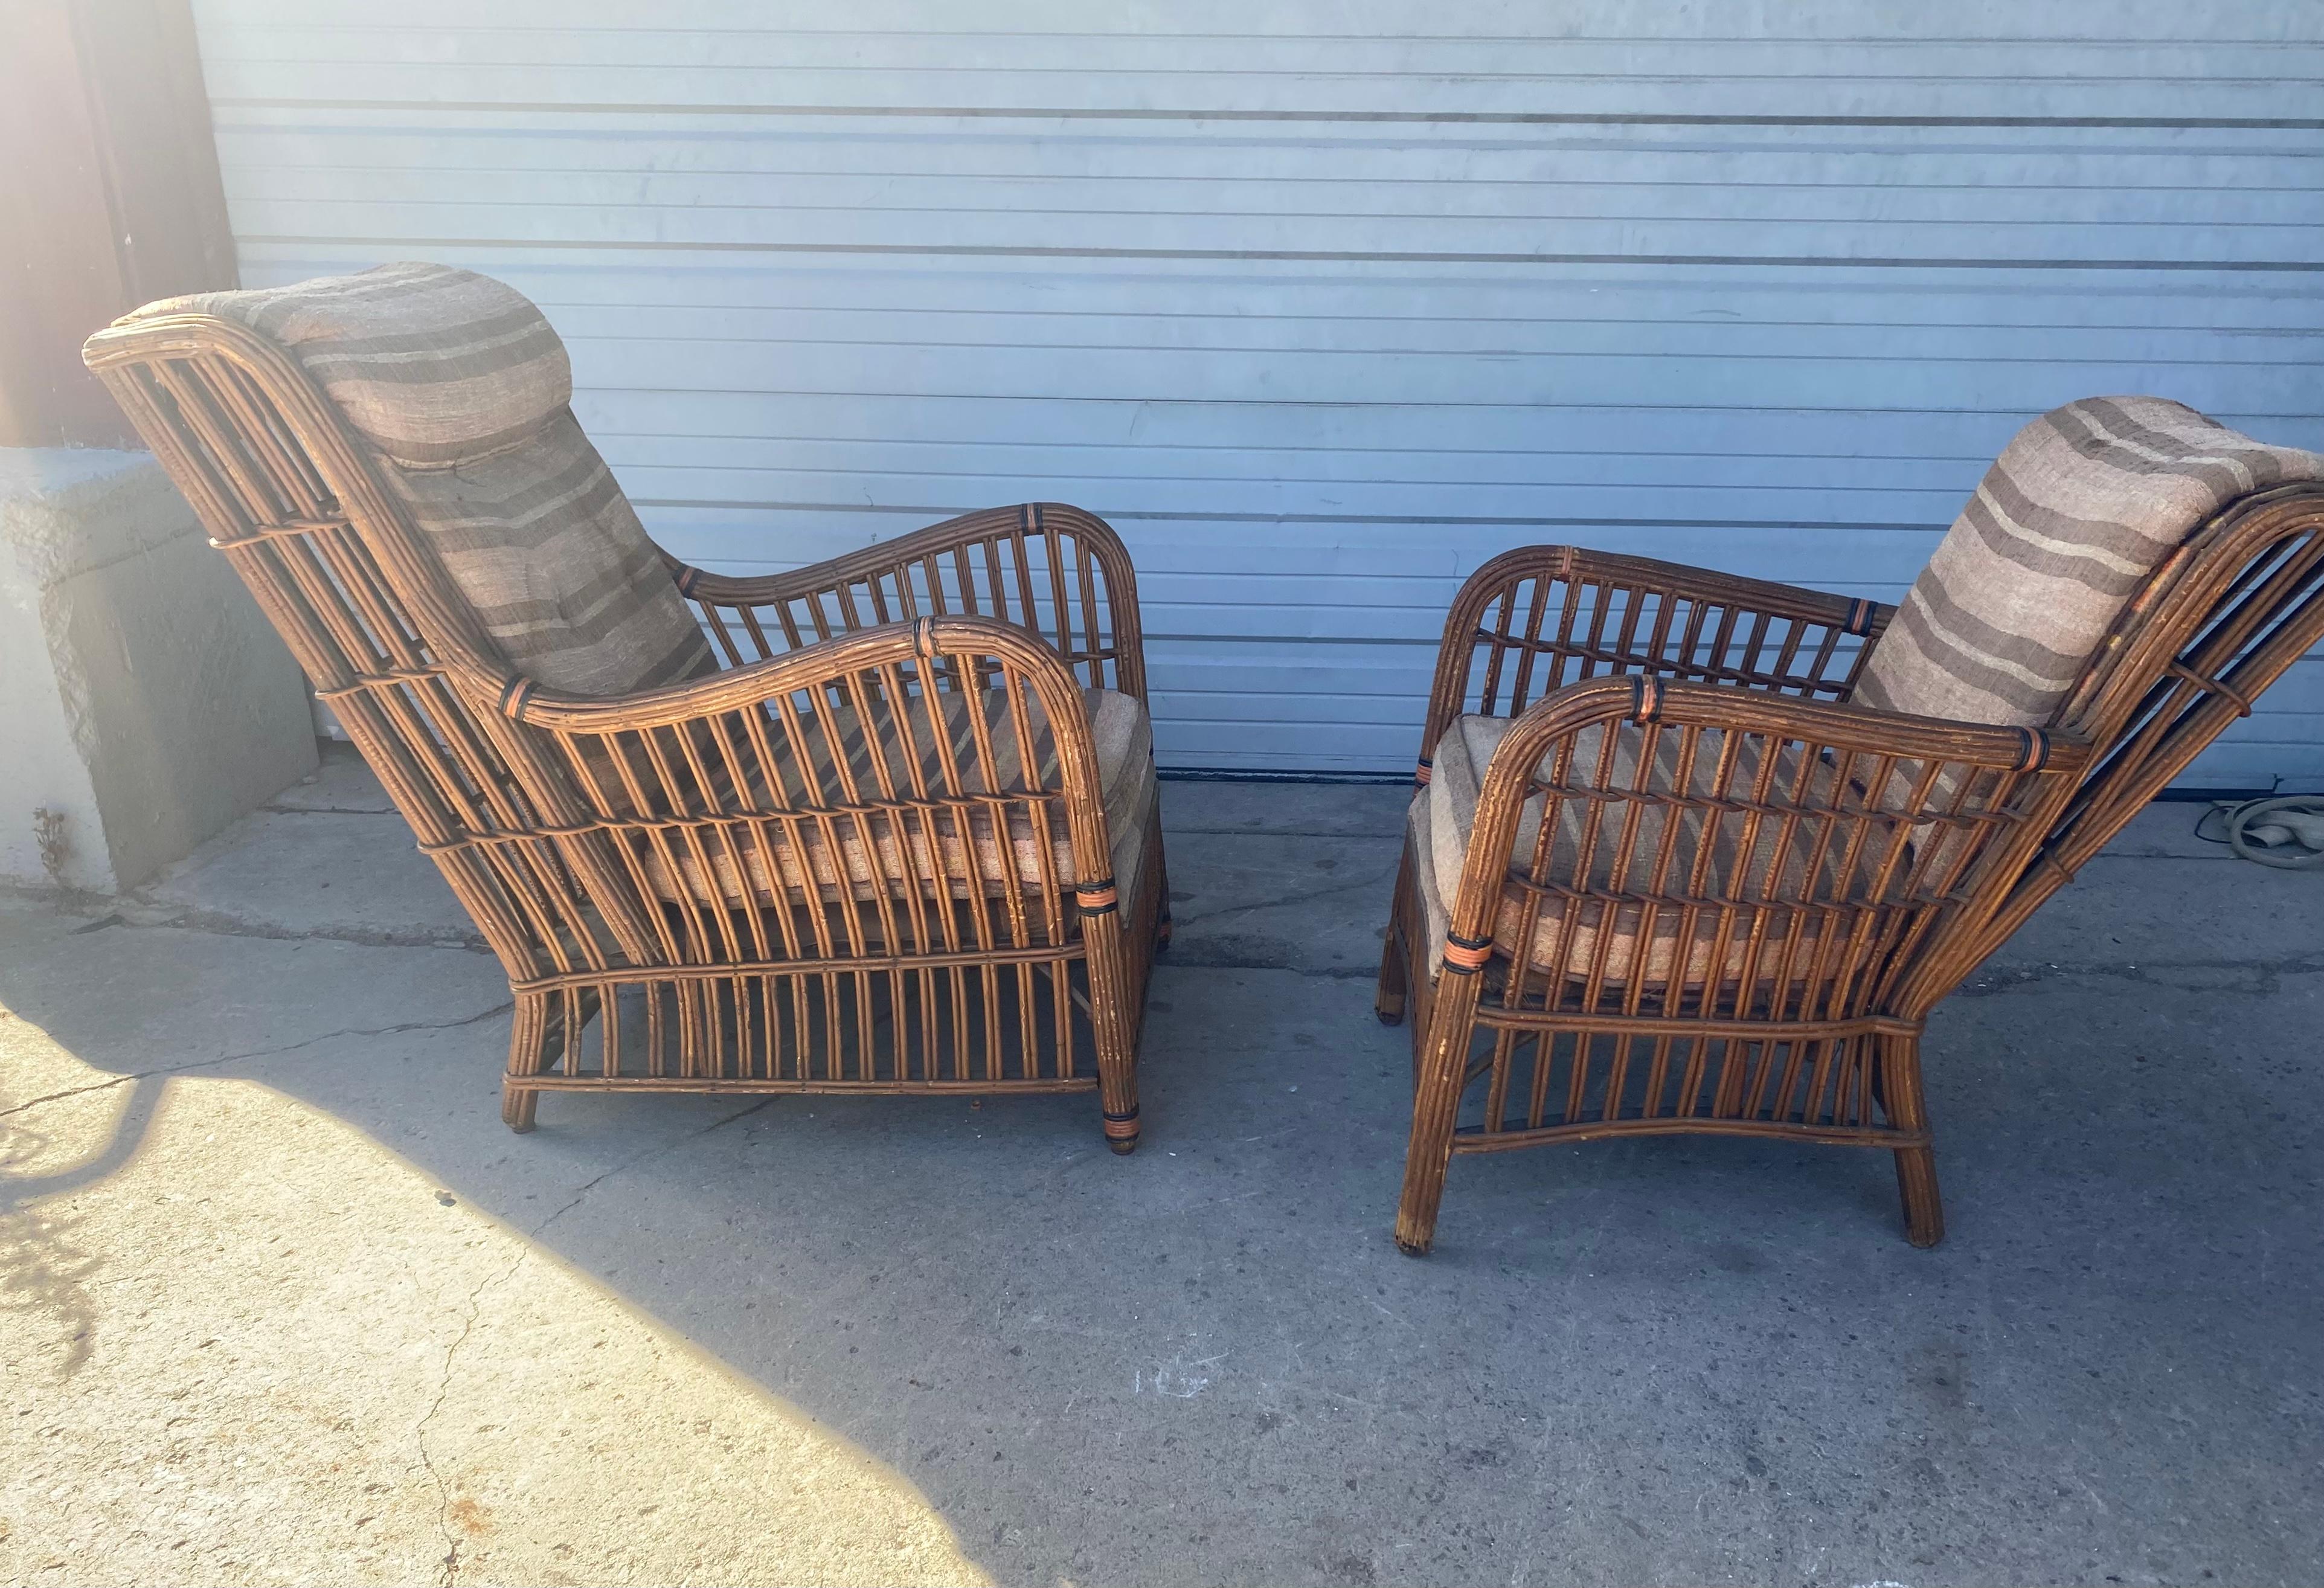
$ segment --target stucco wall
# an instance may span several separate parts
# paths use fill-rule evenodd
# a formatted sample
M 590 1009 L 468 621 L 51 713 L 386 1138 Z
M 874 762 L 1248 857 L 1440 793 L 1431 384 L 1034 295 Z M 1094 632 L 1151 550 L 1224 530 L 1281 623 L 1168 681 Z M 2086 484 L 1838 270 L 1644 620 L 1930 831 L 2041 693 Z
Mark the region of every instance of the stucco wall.
M 152 457 L 141 453 L 73 449 L 0 449 L 0 882 L 46 882 L 33 813 L 42 808 L 62 815 L 66 853 L 57 879 L 70 886 L 104 891 L 134 885 L 315 767 L 313 728 L 302 681 L 287 651 Z

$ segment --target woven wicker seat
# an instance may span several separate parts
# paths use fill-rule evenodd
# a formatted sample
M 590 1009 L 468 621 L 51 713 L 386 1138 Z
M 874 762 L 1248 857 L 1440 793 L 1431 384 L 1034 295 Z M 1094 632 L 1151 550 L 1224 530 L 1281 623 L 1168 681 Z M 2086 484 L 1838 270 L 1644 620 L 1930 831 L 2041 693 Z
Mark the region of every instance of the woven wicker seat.
M 1381 968 L 1378 1011 L 1390 1023 L 1412 1016 L 1416 1095 L 1397 1236 L 1407 1252 L 1429 1250 L 1451 1157 L 1564 1140 L 1668 1132 L 1760 1135 L 1892 1150 L 1912 1242 L 1933 1245 L 1944 1231 L 1918 1053 L 1927 1013 L 2324 632 L 2324 457 L 2252 441 L 2171 402 L 2119 397 L 2072 403 L 2028 426 L 2006 449 L 1900 607 L 1572 547 L 1526 547 L 1478 569 L 1448 614 Z
M 85 354 L 210 529 L 500 956 L 516 1001 L 503 1107 L 512 1127 L 530 1130 L 541 1091 L 1096 1092 L 1114 1149 L 1137 1143 L 1136 1048 L 1147 976 L 1169 928 L 1134 571 L 1111 528 L 1074 507 L 1034 503 L 970 514 L 798 571 L 740 579 L 687 567 L 655 546 L 572 413 L 567 351 L 537 308 L 502 282 L 444 266 L 404 263 L 347 277 L 152 304 L 90 339 Z

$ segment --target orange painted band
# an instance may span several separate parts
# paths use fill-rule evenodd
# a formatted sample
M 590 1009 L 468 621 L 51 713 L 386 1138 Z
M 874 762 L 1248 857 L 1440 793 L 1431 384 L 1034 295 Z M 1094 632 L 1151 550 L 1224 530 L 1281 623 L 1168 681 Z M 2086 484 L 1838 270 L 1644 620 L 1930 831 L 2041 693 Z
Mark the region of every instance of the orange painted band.
M 1631 716 L 1634 720 L 1643 723 L 1652 723 L 1661 709 L 1663 692 L 1662 680 L 1657 675 L 1633 674 L 1634 705 Z
M 2039 771 L 2045 765 L 2049 757 L 2051 746 L 2046 733 L 2041 729 L 2022 727 L 2018 730 L 2024 739 L 2025 748 L 2016 770 L 2022 771 Z
M 1480 944 L 1470 944 L 1457 937 L 1449 937 L 1443 953 L 1443 963 L 1449 967 L 1466 972 L 1480 968 L 1489 961 L 1494 948 L 1490 939 Z

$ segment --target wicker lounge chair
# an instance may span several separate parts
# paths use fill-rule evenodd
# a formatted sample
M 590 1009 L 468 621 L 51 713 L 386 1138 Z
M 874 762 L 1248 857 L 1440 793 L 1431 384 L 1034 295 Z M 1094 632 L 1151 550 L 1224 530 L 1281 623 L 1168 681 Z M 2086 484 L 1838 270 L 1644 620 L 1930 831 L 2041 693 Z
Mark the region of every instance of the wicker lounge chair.
M 2027 427 L 1998 461 L 1901 608 L 1644 559 L 1549 546 L 1514 550 L 1480 568 L 1452 604 L 1442 643 L 1379 982 L 1380 1019 L 1413 1018 L 1416 1097 L 1396 1238 L 1416 1256 L 1429 1250 L 1451 1154 L 1658 1132 L 1727 1133 L 1884 1148 L 1895 1152 L 1909 1241 L 1932 1246 L 1944 1233 L 1918 1052 L 1928 1013 L 2324 631 L 2324 457 L 2260 446 L 2173 403 L 2134 397 L 2073 403 Z
M 1100 1093 L 1105 1139 L 1120 1153 L 1139 1140 L 1136 1050 L 1148 969 L 1169 928 L 1134 572 L 1104 522 L 1074 508 L 1039 503 L 971 514 L 799 571 L 737 579 L 687 568 L 655 547 L 571 414 L 566 351 L 536 307 L 498 282 L 438 265 L 395 265 L 346 278 L 152 304 L 90 338 L 85 354 L 206 522 L 501 958 L 516 1000 L 503 1116 L 529 1131 L 540 1092 Z

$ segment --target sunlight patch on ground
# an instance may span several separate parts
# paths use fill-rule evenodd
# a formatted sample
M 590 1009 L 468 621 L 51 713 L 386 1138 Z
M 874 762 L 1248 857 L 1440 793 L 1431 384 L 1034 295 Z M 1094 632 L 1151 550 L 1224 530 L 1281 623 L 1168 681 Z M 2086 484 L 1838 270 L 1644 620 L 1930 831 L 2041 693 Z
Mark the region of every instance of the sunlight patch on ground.
M 416 1168 L 350 1127 L 252 1082 L 193 1077 L 114 1084 L 23 1020 L 0 1012 L 0 1581 L 56 1583 L 226 1581 L 254 1583 L 984 1583 L 942 1519 L 903 1478 L 672 1334 L 499 1222 L 445 1196 Z

